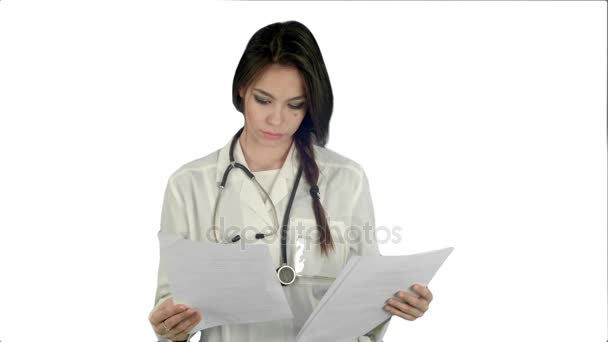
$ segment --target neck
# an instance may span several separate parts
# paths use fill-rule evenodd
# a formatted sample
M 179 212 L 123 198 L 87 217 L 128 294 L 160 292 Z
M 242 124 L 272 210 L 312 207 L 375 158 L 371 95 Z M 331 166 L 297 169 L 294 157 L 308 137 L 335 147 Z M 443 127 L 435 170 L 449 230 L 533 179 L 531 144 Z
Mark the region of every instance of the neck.
M 267 146 L 256 144 L 253 139 L 247 139 L 245 129 L 239 138 L 239 143 L 243 152 L 246 162 L 251 172 L 279 169 L 281 168 L 286 158 L 293 141 L 293 137 L 288 145 Z

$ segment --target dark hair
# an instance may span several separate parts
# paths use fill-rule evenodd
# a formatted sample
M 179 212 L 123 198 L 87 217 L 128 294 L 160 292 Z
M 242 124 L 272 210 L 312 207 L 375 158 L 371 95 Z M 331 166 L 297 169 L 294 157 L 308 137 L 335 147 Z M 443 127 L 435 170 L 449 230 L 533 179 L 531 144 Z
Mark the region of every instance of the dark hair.
M 297 68 L 305 81 L 306 103 L 306 113 L 294 137 L 297 153 L 306 181 L 312 186 L 316 186 L 319 176 L 319 169 L 315 159 L 313 144 L 324 147 L 328 140 L 329 130 L 329 124 L 333 108 L 333 95 L 329 78 L 319 47 L 313 35 L 308 28 L 298 21 L 286 21 L 273 23 L 258 30 L 250 39 L 235 71 L 232 90 L 233 103 L 237 110 L 244 114 L 243 101 L 238 92 L 242 88 L 247 89 L 260 75 L 264 68 L 274 63 Z M 325 213 L 318 196 L 312 195 L 312 204 L 319 233 L 321 252 L 327 256 L 330 248 L 335 248 Z

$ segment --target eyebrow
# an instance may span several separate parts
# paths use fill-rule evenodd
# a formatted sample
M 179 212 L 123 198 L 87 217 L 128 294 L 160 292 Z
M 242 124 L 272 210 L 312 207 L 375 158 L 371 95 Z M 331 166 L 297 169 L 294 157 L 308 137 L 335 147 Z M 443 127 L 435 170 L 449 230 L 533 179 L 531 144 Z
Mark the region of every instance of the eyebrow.
M 257 88 L 254 88 L 252 89 L 260 92 L 269 97 L 274 99 L 274 96 L 271 94 L 261 89 Z M 305 98 L 305 96 L 301 95 L 299 96 L 293 97 L 289 99 L 288 100 L 288 101 L 297 99 L 301 98 Z

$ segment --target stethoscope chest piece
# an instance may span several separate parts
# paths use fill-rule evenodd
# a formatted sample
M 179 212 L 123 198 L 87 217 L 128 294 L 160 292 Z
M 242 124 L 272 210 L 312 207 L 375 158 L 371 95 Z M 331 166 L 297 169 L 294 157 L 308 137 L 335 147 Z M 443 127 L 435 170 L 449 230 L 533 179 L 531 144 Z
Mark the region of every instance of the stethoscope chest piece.
M 286 286 L 291 284 L 295 281 L 296 277 L 296 273 L 294 268 L 287 264 L 284 264 L 278 268 L 277 271 L 277 276 L 281 284 L 281 285 Z
M 219 205 L 230 171 L 235 168 L 240 168 L 255 184 L 263 193 L 272 206 L 273 216 L 275 219 L 275 230 L 269 234 L 276 234 L 280 228 L 278 222 L 276 209 L 270 197 L 266 191 L 255 178 L 254 174 L 244 165 L 236 162 L 233 153 L 239 137 L 244 128 L 243 126 L 234 136 L 231 143 L 229 154 L 230 163 L 225 170 L 221 183 L 219 185 L 219 191 L 214 210 L 213 219 L 213 230 L 216 242 L 229 243 L 233 243 L 240 240 L 240 235 L 233 236 L 229 242 L 224 241 L 218 232 L 217 214 Z M 286 250 L 288 225 L 290 212 L 303 170 L 301 165 L 298 170 L 287 206 L 284 214 L 281 232 L 281 255 L 282 265 L 276 270 L 278 279 L 283 287 L 294 283 L 296 276 L 295 269 L 287 263 L 287 252 Z M 311 195 L 318 198 L 318 187 L 315 185 L 311 187 Z M 256 234 L 257 239 L 263 238 L 268 235 L 262 234 Z

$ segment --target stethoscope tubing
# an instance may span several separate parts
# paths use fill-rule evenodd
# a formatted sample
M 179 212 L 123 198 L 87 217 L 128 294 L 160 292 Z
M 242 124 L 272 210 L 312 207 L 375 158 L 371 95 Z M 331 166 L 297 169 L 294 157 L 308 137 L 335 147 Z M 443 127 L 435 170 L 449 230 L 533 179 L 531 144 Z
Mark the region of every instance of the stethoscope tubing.
M 219 185 L 219 191 L 214 208 L 213 223 L 214 236 L 217 243 L 233 243 L 240 240 L 240 235 L 233 236 L 229 242 L 224 242 L 218 234 L 217 213 L 229 174 L 235 168 L 239 168 L 246 174 L 249 179 L 255 183 L 258 188 L 262 190 L 272 207 L 273 213 L 273 220 L 275 224 L 275 229 L 269 235 L 277 233 L 278 229 L 277 213 L 276 208 L 270 197 L 266 191 L 259 183 L 252 172 L 245 166 L 235 161 L 233 153 L 235 145 L 244 127 L 242 127 L 235 135 L 231 143 L 229 155 L 230 163 L 224 172 L 221 183 Z M 302 169 L 300 165 L 283 218 L 281 230 L 281 257 L 282 265 L 277 270 L 277 276 L 283 286 L 289 285 L 295 281 L 295 269 L 288 264 L 286 246 L 289 218 L 292 205 L 302 173 Z M 267 234 L 259 233 L 255 235 L 257 239 L 264 238 Z M 287 272 L 287 280 L 281 278 L 281 274 Z

